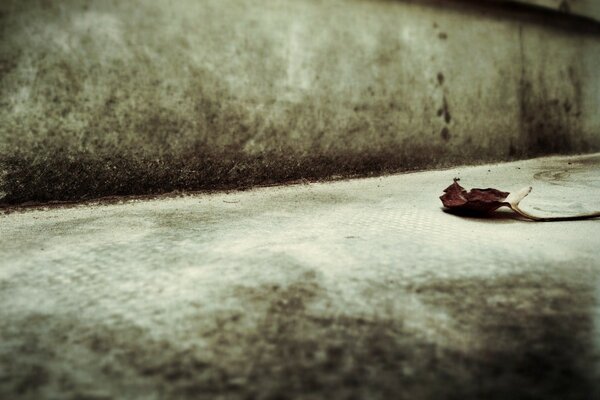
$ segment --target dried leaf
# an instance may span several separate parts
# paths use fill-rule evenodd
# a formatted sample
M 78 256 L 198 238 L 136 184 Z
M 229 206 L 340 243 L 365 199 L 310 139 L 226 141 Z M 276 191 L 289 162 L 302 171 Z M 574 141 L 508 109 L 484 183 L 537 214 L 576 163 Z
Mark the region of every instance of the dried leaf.
M 444 195 L 440 196 L 441 201 L 446 208 L 457 210 L 466 210 L 484 213 L 493 211 L 503 206 L 511 206 L 507 200 L 510 193 L 491 188 L 483 189 L 479 189 L 475 188 L 468 192 L 463 187 L 458 184 L 458 179 L 454 178 L 454 183 L 444 190 Z
M 513 193 L 503 192 L 493 188 L 481 189 L 474 188 L 467 192 L 463 187 L 458 184 L 458 178 L 455 178 L 453 184 L 444 189 L 444 193 L 440 198 L 445 208 L 455 211 L 486 214 L 506 205 L 522 217 L 534 221 L 542 222 L 559 221 L 567 221 L 589 219 L 600 218 L 600 212 L 595 212 L 568 216 L 544 217 L 532 215 L 519 207 L 519 203 L 531 192 L 532 187 L 526 187 Z

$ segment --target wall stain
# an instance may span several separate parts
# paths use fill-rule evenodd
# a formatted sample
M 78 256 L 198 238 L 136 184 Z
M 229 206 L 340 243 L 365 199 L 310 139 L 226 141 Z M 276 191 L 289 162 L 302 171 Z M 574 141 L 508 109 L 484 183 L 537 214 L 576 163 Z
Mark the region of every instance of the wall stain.
M 443 85 L 444 83 L 445 78 L 443 73 L 441 72 L 440 71 L 437 75 L 437 80 L 439 85 Z
M 523 27 L 519 31 L 519 36 L 521 56 L 521 73 L 518 92 L 519 100 L 520 125 L 521 129 L 520 135 L 524 148 L 522 152 L 526 154 L 537 155 L 568 153 L 587 150 L 589 146 L 582 140 L 578 138 L 582 123 L 581 116 L 582 92 L 580 79 L 573 66 L 567 67 L 565 72 L 568 77 L 568 83 L 571 87 L 564 87 L 560 98 L 553 96 L 549 84 L 548 79 L 542 72 L 538 72 L 536 76 L 532 76 L 533 72 L 527 69 L 526 51 L 523 38 Z
M 452 118 L 450 113 L 448 103 L 447 98 L 444 94 L 443 101 L 443 106 L 442 108 L 444 120 L 446 124 L 449 124 L 451 122 Z
M 445 141 L 448 141 L 451 137 L 450 131 L 448 127 L 443 127 L 440 133 L 441 138 Z

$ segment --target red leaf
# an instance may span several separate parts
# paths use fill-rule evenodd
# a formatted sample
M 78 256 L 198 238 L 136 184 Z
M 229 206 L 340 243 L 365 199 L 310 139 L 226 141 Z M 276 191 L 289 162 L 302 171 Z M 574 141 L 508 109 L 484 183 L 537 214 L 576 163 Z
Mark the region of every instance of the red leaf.
M 454 210 L 465 210 L 486 213 L 493 211 L 503 206 L 509 206 L 509 203 L 505 201 L 509 194 L 492 188 L 482 189 L 475 188 L 468 192 L 461 186 L 457 183 L 458 179 L 454 178 L 454 183 L 444 190 L 444 195 L 440 196 L 441 201 L 446 208 Z

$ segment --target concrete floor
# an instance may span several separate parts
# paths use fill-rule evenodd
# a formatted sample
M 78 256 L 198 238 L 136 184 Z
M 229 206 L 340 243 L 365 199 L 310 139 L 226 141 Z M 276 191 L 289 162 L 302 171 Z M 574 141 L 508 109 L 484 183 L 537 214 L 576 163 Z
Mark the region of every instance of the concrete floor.
M 88 205 L 10 213 L 0 216 L 0 394 L 1 399 L 273 399 L 277 398 L 468 399 L 600 399 L 600 220 L 556 223 L 525 222 L 503 212 L 490 219 L 460 217 L 442 212 L 438 195 L 458 176 L 465 187 L 495 187 L 508 192 L 532 184 L 533 191 L 521 206 L 534 213 L 576 212 L 600 210 L 600 155 L 556 158 L 364 179 L 132 202 L 114 205 Z

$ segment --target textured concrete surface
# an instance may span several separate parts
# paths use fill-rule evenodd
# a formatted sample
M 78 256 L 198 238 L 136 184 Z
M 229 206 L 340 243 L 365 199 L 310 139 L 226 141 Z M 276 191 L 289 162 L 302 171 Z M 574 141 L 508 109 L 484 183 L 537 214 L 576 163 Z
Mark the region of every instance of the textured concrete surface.
M 178 189 L 245 186 L 275 181 L 396 171 L 492 160 L 505 160 L 552 153 L 570 153 L 600 150 L 600 78 L 597 71 L 600 60 L 600 22 L 569 20 L 569 16 L 490 6 L 490 2 L 319 0 L 212 0 L 61 1 L 7 0 L 0 2 L 0 195 L 10 202 L 80 199 L 106 195 L 155 193 Z
M 558 158 L 318 184 L 288 186 L 231 193 L 9 213 L 0 217 L 0 398 L 7 399 L 279 399 L 283 398 L 462 399 L 600 399 L 600 260 L 600 220 L 554 223 L 524 222 L 502 212 L 490 219 L 464 218 L 441 212 L 438 195 L 457 176 L 465 187 L 495 187 L 509 191 L 531 184 L 534 190 L 521 206 L 531 212 L 550 214 L 599 210 L 600 156 Z

